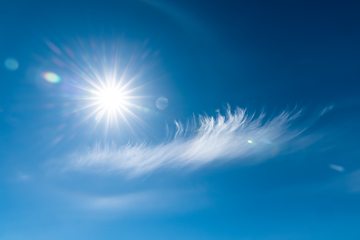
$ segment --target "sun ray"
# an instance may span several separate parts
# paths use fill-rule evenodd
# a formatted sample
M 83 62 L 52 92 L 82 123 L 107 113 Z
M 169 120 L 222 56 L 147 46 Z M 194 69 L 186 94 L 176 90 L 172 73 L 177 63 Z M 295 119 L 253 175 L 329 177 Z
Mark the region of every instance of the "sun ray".
M 123 44 L 122 39 L 102 40 L 91 39 L 87 42 L 79 38 L 73 42 L 73 48 L 68 45 L 65 46 L 64 54 L 56 57 L 62 61 L 66 67 L 62 70 L 67 79 L 65 90 L 69 91 L 66 96 L 70 98 L 73 103 L 72 108 L 67 113 L 74 114 L 78 120 L 75 127 L 79 127 L 85 123 L 88 123 L 96 128 L 102 126 L 106 136 L 108 131 L 118 128 L 120 130 L 124 126 L 136 135 L 135 130 L 135 124 L 141 127 L 148 126 L 138 114 L 148 113 L 149 109 L 142 106 L 144 99 L 151 97 L 143 95 L 144 90 L 152 81 L 145 81 L 145 77 L 154 61 L 151 61 L 157 56 L 149 54 L 145 59 L 142 54 L 132 54 L 128 47 Z M 138 46 L 135 46 L 133 53 L 138 50 Z M 89 122 L 90 118 L 94 120 L 94 123 Z

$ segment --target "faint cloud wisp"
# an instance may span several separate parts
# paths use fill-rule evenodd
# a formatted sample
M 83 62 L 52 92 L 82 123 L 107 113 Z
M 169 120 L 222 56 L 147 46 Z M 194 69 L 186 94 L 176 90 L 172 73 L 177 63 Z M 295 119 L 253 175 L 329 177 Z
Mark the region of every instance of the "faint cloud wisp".
M 334 170 L 341 172 L 345 171 L 344 170 L 344 167 L 338 165 L 332 164 L 330 164 L 329 167 Z
M 184 211 L 203 206 L 209 204 L 208 200 L 203 196 L 203 192 L 198 190 L 196 191 L 177 191 L 170 190 L 166 191 L 148 191 L 108 196 L 92 196 L 90 195 L 79 198 L 82 207 L 87 210 L 99 211 L 103 212 L 109 211 L 113 213 L 116 212 L 138 212 L 157 211 L 165 209 L 173 209 L 173 211 Z M 189 199 L 193 199 L 190 202 Z

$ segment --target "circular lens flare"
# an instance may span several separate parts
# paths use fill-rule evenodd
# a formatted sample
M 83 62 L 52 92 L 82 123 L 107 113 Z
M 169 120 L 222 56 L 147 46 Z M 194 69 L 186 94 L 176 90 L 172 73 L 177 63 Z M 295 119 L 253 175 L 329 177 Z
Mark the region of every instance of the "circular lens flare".
M 163 110 L 167 108 L 168 104 L 168 99 L 164 97 L 161 97 L 157 99 L 156 102 L 156 107 L 161 110 Z
M 61 81 L 61 77 L 56 74 L 52 72 L 47 72 L 43 73 L 43 78 L 47 81 L 51 83 L 54 83 L 55 84 L 60 82 Z
M 7 69 L 11 71 L 14 71 L 18 69 L 19 65 L 18 61 L 16 59 L 12 58 L 8 58 L 8 60 L 7 58 L 4 64 Z

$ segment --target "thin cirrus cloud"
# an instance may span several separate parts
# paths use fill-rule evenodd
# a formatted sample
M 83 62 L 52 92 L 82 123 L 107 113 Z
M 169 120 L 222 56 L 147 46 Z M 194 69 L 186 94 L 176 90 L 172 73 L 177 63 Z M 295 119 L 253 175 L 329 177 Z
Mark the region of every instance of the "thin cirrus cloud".
M 205 206 L 209 204 L 208 200 L 204 195 L 204 190 L 200 189 L 194 189 L 192 190 L 162 190 L 144 191 L 132 193 L 113 195 L 106 196 L 90 195 L 86 195 L 78 196 L 80 195 L 71 196 L 74 202 L 79 204 L 80 208 L 86 210 L 99 211 L 104 212 L 109 211 L 112 213 L 120 212 L 124 213 L 129 212 L 141 212 L 165 210 L 172 209 L 176 211 L 184 211 Z
M 301 115 L 302 110 L 284 111 L 273 118 L 267 118 L 263 112 L 258 116 L 248 114 L 246 110 L 237 108 L 232 112 L 229 106 L 224 116 L 219 111 L 216 117 L 201 115 L 190 124 L 185 125 L 180 122 L 175 121 L 177 131 L 171 139 L 156 145 L 147 144 L 119 146 L 111 145 L 102 146 L 98 144 L 94 147 L 88 149 L 84 152 L 74 152 L 67 157 L 67 169 L 83 171 L 109 172 L 125 174 L 131 176 L 136 176 L 166 168 L 187 168 L 194 169 L 212 163 L 224 163 L 230 160 L 235 160 L 244 164 L 254 164 L 265 160 L 279 153 L 279 146 L 286 145 L 288 150 L 295 150 L 310 144 L 314 139 L 308 136 L 303 136 L 303 131 L 312 124 L 308 123 L 304 124 L 300 128 L 298 121 Z

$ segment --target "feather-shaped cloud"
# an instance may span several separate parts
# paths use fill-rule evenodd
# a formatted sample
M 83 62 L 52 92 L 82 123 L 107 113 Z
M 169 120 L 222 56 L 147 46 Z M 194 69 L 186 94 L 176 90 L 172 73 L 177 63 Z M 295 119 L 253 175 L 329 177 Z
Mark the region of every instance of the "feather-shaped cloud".
M 288 145 L 295 142 L 301 145 L 309 141 L 302 141 L 298 139 L 299 135 L 305 130 L 307 126 L 299 127 L 292 126 L 293 122 L 301 116 L 301 111 L 285 111 L 275 117 L 267 118 L 264 113 L 257 116 L 247 114 L 246 110 L 237 108 L 232 112 L 229 107 L 224 116 L 219 111 L 216 117 L 206 116 L 200 116 L 191 123 L 185 126 L 180 122 L 175 122 L 177 130 L 175 135 L 169 140 L 156 145 L 144 144 L 131 146 L 129 145 L 118 147 L 114 145 L 101 146 L 100 144 L 84 152 L 77 152 L 68 156 L 68 168 L 75 170 L 83 170 L 113 172 L 117 172 L 132 175 L 139 175 L 153 171 L 160 168 L 181 168 L 185 167 L 196 168 L 207 164 L 216 162 L 221 163 L 231 160 L 235 160 L 247 164 L 251 164 L 256 163 L 265 159 L 271 157 L 271 153 L 276 147 L 284 144 Z

